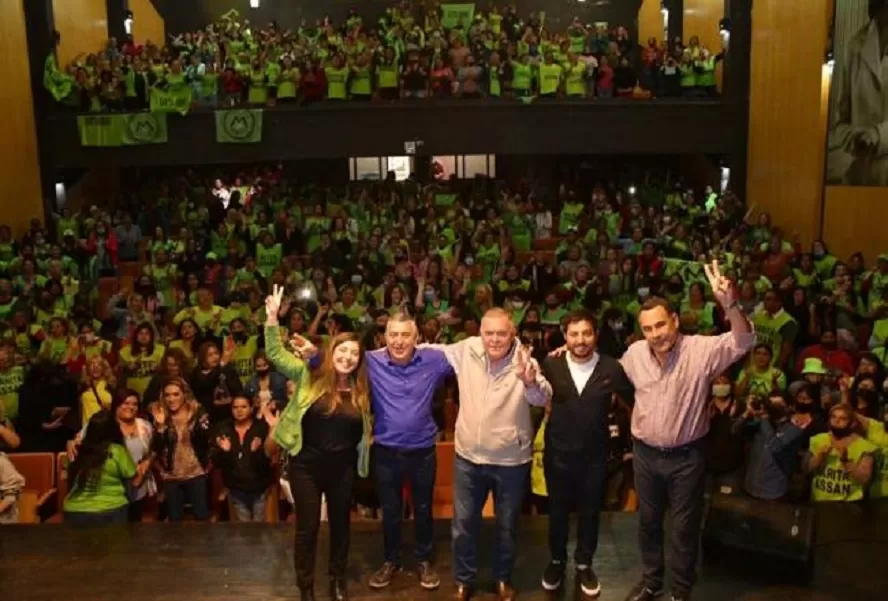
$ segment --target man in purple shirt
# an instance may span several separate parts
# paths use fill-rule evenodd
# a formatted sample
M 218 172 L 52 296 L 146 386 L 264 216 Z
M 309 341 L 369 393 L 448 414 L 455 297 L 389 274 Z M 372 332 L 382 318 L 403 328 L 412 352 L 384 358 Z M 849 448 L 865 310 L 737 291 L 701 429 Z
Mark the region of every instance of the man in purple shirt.
M 395 314 L 388 319 L 385 334 L 386 348 L 366 353 L 366 362 L 371 392 L 371 404 L 374 417 L 373 469 L 383 513 L 385 563 L 370 577 L 369 586 L 375 589 L 386 588 L 401 569 L 399 555 L 401 542 L 402 492 L 404 480 L 409 481 L 412 495 L 416 535 L 415 554 L 420 584 L 424 589 L 435 590 L 440 584 L 440 579 L 431 562 L 433 535 L 432 504 L 437 462 L 436 455 L 437 426 L 432 415 L 432 405 L 435 392 L 441 383 L 455 372 L 442 351 L 428 348 L 416 349 L 418 331 L 415 321 L 406 314 Z
M 638 322 L 645 339 L 632 344 L 620 361 L 636 390 L 631 430 L 634 438 L 634 468 L 640 526 L 639 537 L 644 571 L 642 580 L 627 596 L 626 601 L 650 601 L 663 595 L 664 565 L 664 520 L 667 506 L 672 511 L 672 562 L 673 582 L 672 601 L 687 601 L 695 583 L 700 529 L 703 515 L 705 466 L 703 440 L 709 429 L 707 406 L 712 381 L 751 349 L 756 341 L 751 326 L 737 302 L 731 282 L 722 276 L 717 263 L 704 266 L 714 297 L 723 309 L 732 331 L 718 336 L 684 336 L 679 333 L 679 317 L 666 300 L 655 297 L 646 300 L 638 313 Z

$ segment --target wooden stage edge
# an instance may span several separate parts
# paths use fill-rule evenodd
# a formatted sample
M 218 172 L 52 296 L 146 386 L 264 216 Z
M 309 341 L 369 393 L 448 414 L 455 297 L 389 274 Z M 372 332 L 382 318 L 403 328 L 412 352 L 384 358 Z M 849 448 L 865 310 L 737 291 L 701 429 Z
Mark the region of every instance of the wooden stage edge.
M 0 598 L 4 601 L 239 601 L 288 601 L 298 599 L 292 563 L 293 524 L 148 524 L 102 529 L 76 529 L 62 525 L 0 527 Z M 703 562 L 694 601 L 847 601 L 887 599 L 888 573 L 884 563 L 885 533 L 875 534 L 870 523 L 868 539 L 850 538 L 847 525 L 838 525 L 818 538 L 814 580 L 808 585 L 793 584 L 798 569 L 765 561 L 764 565 L 724 555 L 718 563 Z M 365 582 L 380 562 L 382 542 L 380 522 L 357 522 L 353 526 L 348 574 L 350 598 L 354 600 L 439 601 L 452 598 L 450 522 L 442 520 L 435 523 L 436 564 L 443 580 L 441 588 L 433 593 L 421 590 L 411 570 L 412 523 L 404 524 L 404 570 L 387 590 L 373 592 Z M 640 574 L 636 518 L 631 514 L 616 513 L 603 515 L 595 567 L 602 584 L 601 601 L 621 601 Z M 540 590 L 539 579 L 548 559 L 546 519 L 525 517 L 519 531 L 519 553 L 513 580 L 521 600 L 582 599 L 571 577 L 560 594 L 551 595 Z M 494 601 L 490 572 L 494 523 L 485 521 L 480 557 L 479 592 L 474 599 Z M 317 598 L 327 600 L 328 584 L 326 573 L 327 533 L 323 526 L 319 543 Z

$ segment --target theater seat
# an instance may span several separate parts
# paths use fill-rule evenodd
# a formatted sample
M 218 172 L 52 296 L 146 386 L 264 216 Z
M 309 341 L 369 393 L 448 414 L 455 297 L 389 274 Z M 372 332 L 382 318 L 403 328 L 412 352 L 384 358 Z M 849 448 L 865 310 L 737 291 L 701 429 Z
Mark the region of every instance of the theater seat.
M 449 519 L 453 517 L 453 490 L 455 457 L 454 442 L 437 442 L 436 455 L 437 464 L 436 479 L 433 491 L 433 499 L 432 512 L 434 518 Z
M 58 498 L 55 479 L 55 455 L 51 453 L 25 453 L 8 455 L 12 462 L 25 479 L 25 486 L 19 501 L 20 510 L 28 515 L 29 523 L 38 523 L 52 516 L 57 512 L 58 504 Z
M 49 523 L 63 523 L 62 507 L 68 492 L 68 478 L 67 469 L 69 461 L 66 453 L 62 452 L 56 456 L 55 464 L 56 474 L 55 480 L 58 500 L 57 511 L 46 521 Z
M 120 262 L 118 270 L 120 277 L 129 277 L 136 281 L 142 274 L 143 264 L 137 261 L 131 261 L 129 262 Z

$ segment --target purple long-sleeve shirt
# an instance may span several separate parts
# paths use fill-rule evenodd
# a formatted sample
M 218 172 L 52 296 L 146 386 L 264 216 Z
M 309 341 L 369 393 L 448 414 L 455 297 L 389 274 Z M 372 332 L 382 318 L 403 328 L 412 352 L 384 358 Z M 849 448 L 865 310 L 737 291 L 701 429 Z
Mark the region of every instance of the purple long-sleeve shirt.
M 680 336 L 662 367 L 644 340 L 633 343 L 620 360 L 625 372 L 635 388 L 635 402 L 631 430 L 634 437 L 648 445 L 661 448 L 675 448 L 695 441 L 708 434 L 710 422 L 706 407 L 711 394 L 712 381 L 751 349 L 755 342 L 755 332 L 737 333 L 730 332 L 717 336 Z
M 375 443 L 390 447 L 404 449 L 420 449 L 435 446 L 438 429 L 432 414 L 432 406 L 434 395 L 439 385 L 454 372 L 443 351 L 427 348 L 417 348 L 411 360 L 404 365 L 393 362 L 387 348 L 366 353 L 367 370 L 371 393 L 371 402 L 374 419 L 373 435 Z

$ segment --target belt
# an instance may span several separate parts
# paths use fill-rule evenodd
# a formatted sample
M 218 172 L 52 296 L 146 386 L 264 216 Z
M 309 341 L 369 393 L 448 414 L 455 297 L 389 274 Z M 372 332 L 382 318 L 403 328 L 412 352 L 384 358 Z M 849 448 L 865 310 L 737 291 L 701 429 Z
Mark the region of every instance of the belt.
M 704 438 L 700 438 L 685 444 L 672 447 L 667 447 L 652 445 L 645 442 L 639 439 L 635 439 L 635 442 L 648 449 L 666 455 L 681 454 L 686 453 L 702 445 Z
M 411 456 L 421 454 L 425 454 L 435 450 L 436 446 L 433 445 L 429 447 L 421 448 L 399 448 L 387 446 L 379 444 L 374 444 L 375 447 L 391 454 L 403 456 Z

